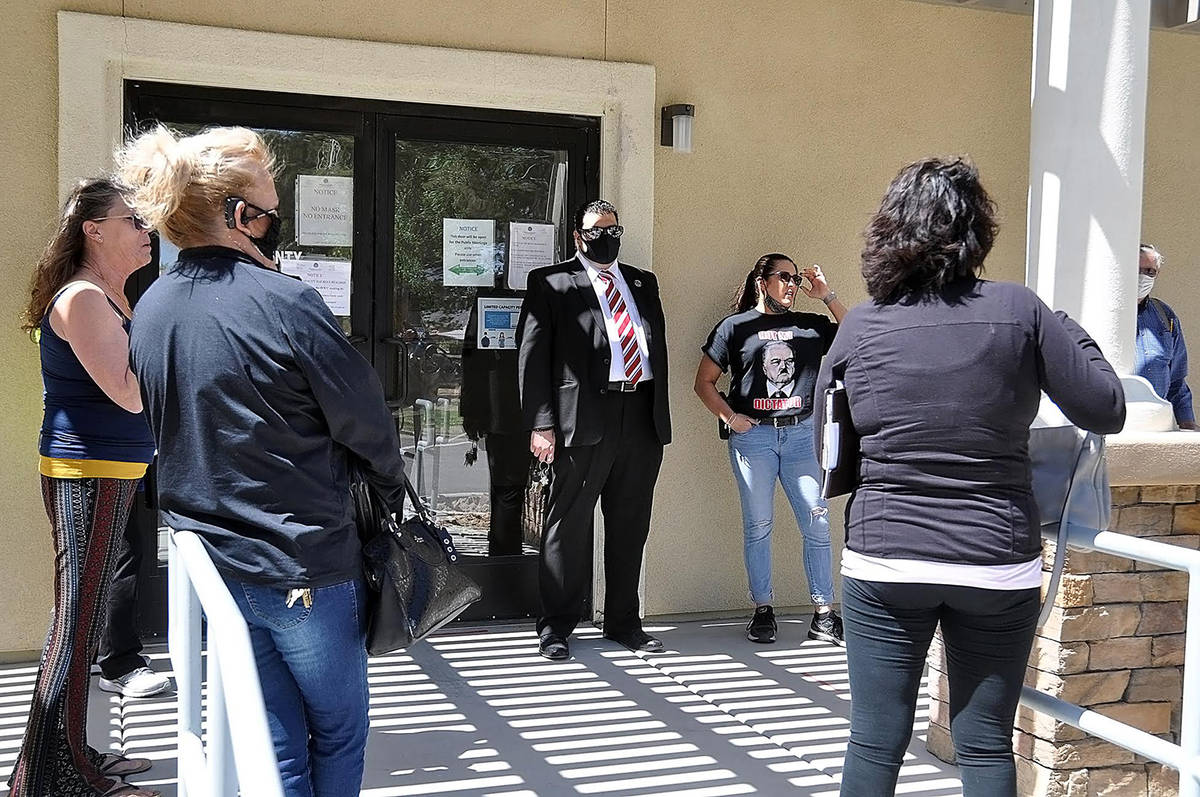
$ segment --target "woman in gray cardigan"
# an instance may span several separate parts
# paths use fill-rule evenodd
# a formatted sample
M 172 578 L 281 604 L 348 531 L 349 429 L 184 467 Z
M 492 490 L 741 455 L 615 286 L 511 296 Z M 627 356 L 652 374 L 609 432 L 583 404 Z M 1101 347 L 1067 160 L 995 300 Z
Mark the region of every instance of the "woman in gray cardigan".
M 923 665 L 933 632 L 941 624 L 948 659 L 951 725 L 964 791 L 969 797 L 1011 797 L 1017 793 L 1011 743 L 1013 721 L 1034 632 L 1041 584 L 1040 524 L 1030 485 L 1028 430 L 1044 390 L 1077 426 L 1103 434 L 1121 430 L 1126 409 L 1120 381 L 1092 339 L 1065 314 L 1051 312 L 1031 289 L 978 278 L 995 236 L 994 208 L 972 163 L 958 158 L 920 160 L 899 172 L 867 229 L 861 268 L 872 300 L 849 311 L 825 360 L 817 384 L 817 396 L 837 379 L 845 382 L 853 425 L 862 438 L 859 482 L 846 511 L 847 542 L 842 561 L 844 621 L 852 702 L 851 733 L 840 793 L 850 796 L 892 794 L 909 740 Z

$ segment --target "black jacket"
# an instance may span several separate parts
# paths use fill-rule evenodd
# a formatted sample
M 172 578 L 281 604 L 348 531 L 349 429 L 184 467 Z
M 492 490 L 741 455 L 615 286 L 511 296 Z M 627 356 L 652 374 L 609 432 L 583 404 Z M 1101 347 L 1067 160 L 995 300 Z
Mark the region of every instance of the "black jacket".
M 869 302 L 855 307 L 843 320 L 816 382 L 817 397 L 838 378 L 845 382 L 853 425 L 861 437 L 860 483 L 846 510 L 847 548 L 869 556 L 980 565 L 1014 564 L 1034 560 L 1041 551 L 1040 521 L 1031 490 L 1028 432 L 1044 390 L 1074 424 L 1097 433 L 1114 433 L 1124 426 L 1125 404 L 1121 382 L 1095 342 L 1066 314 L 1055 314 L 1028 288 L 1013 283 L 961 280 L 937 296 L 882 305 Z
M 519 371 L 522 412 L 527 429 L 553 427 L 563 446 L 594 445 L 600 441 L 603 425 L 602 403 L 606 397 L 611 355 L 605 324 L 598 298 L 581 262 L 577 258 L 531 271 L 519 322 Z M 646 334 L 652 372 L 653 416 L 658 439 L 665 446 L 671 439 L 665 321 L 656 277 L 650 272 L 622 263 L 618 263 L 638 310 Z
M 287 587 L 320 586 L 345 580 L 361 572 L 361 557 L 348 494 L 348 461 L 353 455 L 393 508 L 399 508 L 403 495 L 403 468 L 395 426 L 373 368 L 352 346 L 319 294 L 299 280 L 260 266 L 232 248 L 208 247 L 183 250 L 178 263 L 159 278 L 138 302 L 131 330 L 131 365 L 141 385 L 147 416 L 158 443 L 157 481 L 160 506 L 170 527 L 197 532 L 220 570 L 234 579 Z

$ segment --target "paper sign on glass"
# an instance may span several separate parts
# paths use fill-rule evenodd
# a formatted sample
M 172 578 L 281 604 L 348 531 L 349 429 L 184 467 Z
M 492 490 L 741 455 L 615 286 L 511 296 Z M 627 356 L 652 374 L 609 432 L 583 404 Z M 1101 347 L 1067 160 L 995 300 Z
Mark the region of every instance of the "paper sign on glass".
M 478 328 L 476 344 L 479 349 L 516 349 L 516 330 L 522 302 L 521 298 L 479 298 L 478 303 Z
M 529 271 L 555 262 L 555 225 L 546 223 L 509 222 L 507 286 L 511 289 L 526 290 Z
M 351 262 L 347 260 L 333 259 L 286 259 L 281 261 L 280 269 L 283 273 L 298 277 L 304 282 L 317 290 L 335 316 L 350 316 L 351 276 Z
M 495 249 L 495 222 L 489 219 L 459 219 L 443 218 L 443 286 L 493 286 L 495 281 L 494 253 Z
M 296 180 L 295 225 L 297 242 L 301 245 L 312 246 L 352 246 L 353 232 L 353 177 L 345 177 L 314 175 L 297 175 Z

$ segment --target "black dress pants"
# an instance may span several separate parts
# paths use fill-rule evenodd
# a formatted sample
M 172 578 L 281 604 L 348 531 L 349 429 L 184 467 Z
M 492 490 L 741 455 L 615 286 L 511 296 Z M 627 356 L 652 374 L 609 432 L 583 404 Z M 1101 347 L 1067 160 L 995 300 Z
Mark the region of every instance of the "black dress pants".
M 115 679 L 147 664 L 141 654 L 142 646 L 137 624 L 138 577 L 143 558 L 142 543 L 138 535 L 137 512 L 131 511 L 121 534 L 114 539 L 115 557 L 98 647 L 97 662 L 105 679 Z
M 515 434 L 488 432 L 485 444 L 489 472 L 491 513 L 488 539 L 490 556 L 517 555 L 522 554 L 522 528 L 521 519 L 526 487 L 532 458 L 528 431 Z
M 542 614 L 536 625 L 539 635 L 551 632 L 567 637 L 582 618 L 583 607 L 592 587 L 593 521 L 596 500 L 600 500 L 605 532 L 604 559 L 605 582 L 604 629 L 610 635 L 640 628 L 638 588 L 644 548 L 649 529 L 654 489 L 663 457 L 663 446 L 657 435 L 652 418 L 653 386 L 648 382 L 632 393 L 609 392 L 605 398 L 603 436 L 597 445 L 556 447 L 547 518 L 540 555 L 539 580 Z

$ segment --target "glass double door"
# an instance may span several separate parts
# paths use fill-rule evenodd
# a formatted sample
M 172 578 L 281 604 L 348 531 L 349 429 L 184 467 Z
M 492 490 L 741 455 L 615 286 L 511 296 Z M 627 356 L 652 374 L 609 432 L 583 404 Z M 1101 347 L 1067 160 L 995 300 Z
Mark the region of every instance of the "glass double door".
M 214 89 L 130 81 L 126 85 L 126 126 L 141 130 L 160 123 L 186 135 L 215 125 L 241 125 L 261 131 L 276 157 L 282 228 L 280 268 L 316 287 L 341 322 L 344 333 L 377 370 L 393 413 L 409 474 L 427 506 L 451 532 L 471 575 L 483 586 L 484 598 L 464 619 L 521 618 L 537 612 L 536 530 L 521 523 L 530 458 L 517 395 L 516 322 L 528 270 L 572 256 L 572 209 L 597 194 L 599 125 L 591 118 Z M 165 532 L 150 488 L 132 519 L 144 544 L 140 622 L 147 634 L 165 631 Z M 174 260 L 177 248 L 162 239 L 153 262 L 129 281 L 133 300 Z

